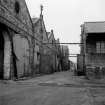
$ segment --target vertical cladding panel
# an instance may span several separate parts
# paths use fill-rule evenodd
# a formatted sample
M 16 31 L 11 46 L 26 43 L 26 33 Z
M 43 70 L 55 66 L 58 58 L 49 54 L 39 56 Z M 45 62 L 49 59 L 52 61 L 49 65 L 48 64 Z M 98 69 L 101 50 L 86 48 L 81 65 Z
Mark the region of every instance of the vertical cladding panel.
M 78 71 L 83 71 L 83 55 L 78 55 L 77 58 L 77 67 Z
M 56 63 L 55 59 L 56 61 L 55 56 L 52 51 L 52 55 L 50 56 L 52 56 L 52 60 L 53 70 L 57 69 L 56 68 Z
M 49 55 L 41 55 L 41 70 L 40 68 L 42 74 L 43 73 L 51 73 L 53 68 L 52 61 L 51 63 L 52 57 Z
M 13 39 L 14 51 L 17 58 L 16 64 L 17 68 L 18 75 L 19 77 L 23 75 L 24 71 L 24 66 L 23 62 L 24 60 L 22 54 L 23 56 L 24 51 L 23 50 L 21 37 L 18 35 L 14 36 Z
M 36 47 L 38 46 L 35 46 L 34 53 L 34 67 L 37 63 L 37 51 Z
M 39 50 L 39 45 L 36 44 L 34 51 L 34 58 L 35 56 L 34 60 L 34 64 L 37 64 L 35 65 L 39 64 L 38 56 Z
M 40 21 L 36 21 L 38 22 L 34 25 L 34 33 L 35 31 L 34 36 L 38 39 L 36 40 L 35 41 L 34 57 L 34 69 L 35 73 L 40 73 L 40 71 L 41 67 L 39 67 L 40 65 L 40 59 L 41 61 L 40 55 L 42 52 L 41 44 L 42 40 L 42 35 L 43 35 L 40 30 L 41 30 L 41 25 Z
M 92 54 L 87 54 L 86 57 L 86 65 L 99 66 L 104 66 L 105 64 L 105 54 L 98 54 L 90 55 Z
M 28 42 L 26 38 L 19 36 L 21 35 L 16 35 L 13 37 L 13 41 L 15 53 L 17 57 L 17 64 L 18 76 L 22 76 L 29 73 L 30 72 L 29 69 L 29 46 Z
M 24 71 L 27 76 L 30 72 L 29 65 L 29 50 L 30 52 L 29 47 L 28 40 L 26 38 L 22 38 L 22 44 L 24 52 L 23 53 L 24 65 Z

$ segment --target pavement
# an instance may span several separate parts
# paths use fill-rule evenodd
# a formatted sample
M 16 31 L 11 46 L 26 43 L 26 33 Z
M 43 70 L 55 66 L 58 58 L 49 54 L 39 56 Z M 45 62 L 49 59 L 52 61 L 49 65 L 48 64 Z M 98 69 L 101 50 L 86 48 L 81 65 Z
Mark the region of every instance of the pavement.
M 0 81 L 0 105 L 105 105 L 105 81 L 103 80 L 88 80 L 83 76 L 77 77 L 79 76 L 74 76 L 73 72 L 67 71 L 65 72 L 59 72 L 49 75 L 42 76 L 40 77 L 32 78 L 24 80 L 14 81 L 11 80 L 7 81 Z

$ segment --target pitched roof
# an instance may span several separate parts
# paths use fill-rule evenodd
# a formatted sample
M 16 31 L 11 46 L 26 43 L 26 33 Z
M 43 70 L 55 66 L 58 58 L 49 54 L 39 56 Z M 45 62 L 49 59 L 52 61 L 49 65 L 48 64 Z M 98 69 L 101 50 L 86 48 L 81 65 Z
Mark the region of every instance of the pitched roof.
M 56 41 L 56 43 L 59 43 L 60 45 L 59 37 Z
M 105 22 L 85 22 L 84 24 L 85 32 L 88 33 L 105 33 Z
M 32 18 L 32 21 L 34 24 L 38 22 L 39 18 Z
M 51 34 L 50 32 L 47 32 L 48 40 Z

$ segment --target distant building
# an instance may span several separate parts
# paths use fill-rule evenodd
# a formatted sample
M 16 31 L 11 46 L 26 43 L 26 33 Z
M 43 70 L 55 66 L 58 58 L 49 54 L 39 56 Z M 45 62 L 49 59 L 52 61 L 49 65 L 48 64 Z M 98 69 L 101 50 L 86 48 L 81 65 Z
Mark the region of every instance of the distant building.
M 50 50 L 49 48 L 50 53 L 49 54 L 52 59 L 51 60 L 51 61 L 52 65 L 51 63 L 52 72 L 56 72 L 58 68 L 57 69 L 58 64 L 57 55 L 57 49 L 56 40 L 55 39 L 53 30 L 51 30 L 51 33 L 50 31 L 48 39 L 49 41 L 49 46 Z
M 36 73 L 44 73 L 49 70 L 46 70 L 47 66 L 46 68 L 47 64 L 45 63 L 48 63 L 46 55 L 47 53 L 48 47 L 46 46 L 49 46 L 42 43 L 48 43 L 48 38 L 46 29 L 44 21 L 42 12 L 43 8 L 43 6 L 41 6 L 41 13 L 39 18 L 34 18 L 32 19 L 33 23 L 34 31 L 35 41 L 33 38 L 34 44 L 34 69 L 33 73 L 35 74 Z
M 79 75 L 84 75 L 85 74 L 84 67 L 84 58 L 83 54 L 78 54 L 77 57 L 77 69 L 76 73 Z
M 56 43 L 57 55 L 57 71 L 61 71 L 61 53 L 60 40 L 58 38 L 56 41 L 57 45 Z
M 68 70 L 69 66 L 69 51 L 68 46 L 62 45 L 61 46 L 61 66 L 62 70 Z
M 34 45 L 34 64 L 33 67 L 34 65 L 33 70 L 34 68 L 33 74 L 40 73 L 40 66 L 41 54 L 42 50 L 43 36 L 43 32 L 44 28 L 42 24 L 43 19 L 41 15 L 40 16 L 39 18 L 34 18 L 32 19 L 33 23 L 34 31 L 34 35 L 35 39 L 33 39 Z
M 94 75 L 98 73 L 99 76 L 101 72 L 103 75 L 102 71 L 105 70 L 105 22 L 85 22 L 81 27 L 81 42 L 84 43 L 81 47 L 81 55 L 83 55 L 83 62 L 81 59 L 81 63 L 82 61 L 84 65 L 83 65 L 87 75 L 91 76 L 93 72 L 93 76 Z
M 33 38 L 34 46 L 34 69 L 33 73 L 35 74 L 36 73 L 42 73 L 46 74 L 55 72 L 57 69 L 57 47 L 55 43 L 56 43 L 56 39 L 55 41 L 53 30 L 50 31 L 52 32 L 47 32 L 46 29 L 43 17 L 42 10 L 44 9 L 42 9 L 43 7 L 41 6 L 41 13 L 39 18 L 33 18 L 32 21 L 33 21 L 34 33 L 35 41 Z

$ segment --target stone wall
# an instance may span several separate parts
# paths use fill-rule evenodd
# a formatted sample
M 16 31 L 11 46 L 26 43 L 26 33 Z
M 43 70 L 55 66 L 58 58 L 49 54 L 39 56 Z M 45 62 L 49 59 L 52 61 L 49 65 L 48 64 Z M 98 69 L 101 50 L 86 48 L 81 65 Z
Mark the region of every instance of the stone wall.
M 4 40 L 4 79 L 9 79 L 10 78 L 10 74 L 11 68 L 10 69 L 11 61 L 12 49 L 11 42 L 9 36 L 7 32 L 3 32 Z
M 33 35 L 32 23 L 31 19 L 27 6 L 25 2 L 25 0 L 0 0 L 0 23 L 6 24 L 4 25 L 9 28 L 14 32 L 12 33 L 10 33 L 11 38 L 11 42 L 8 41 L 6 41 L 5 45 L 5 49 L 7 53 L 5 55 L 4 60 L 5 64 L 4 62 L 5 67 L 4 65 L 5 76 L 6 74 L 5 78 L 8 78 L 10 70 L 11 71 L 11 75 L 14 75 L 13 71 L 9 69 L 9 68 L 14 69 L 14 64 L 10 64 L 15 62 L 13 60 L 14 56 L 12 51 L 12 55 L 11 52 L 10 43 L 12 43 L 13 45 L 14 52 L 16 57 L 16 65 L 19 77 L 25 75 L 30 75 L 28 74 L 32 73 L 33 54 L 33 41 L 32 43 Z M 4 39 L 7 40 L 7 38 Z M 13 40 L 12 39 L 13 36 Z M 10 58 L 10 62 L 9 60 Z M 8 65 L 8 69 L 7 68 Z M 12 56 L 9 56 L 10 55 Z M 12 67 L 9 67 L 10 66 Z M 13 41 L 13 43 L 12 42 Z
M 33 39 L 34 41 L 34 72 L 33 70 L 34 74 L 36 73 L 40 73 L 40 69 L 39 71 L 40 67 L 39 69 L 40 63 L 40 55 L 42 51 L 42 45 L 41 47 L 42 43 L 43 38 L 42 40 L 43 36 L 42 38 L 43 34 L 42 32 L 41 34 L 41 22 L 39 18 L 37 22 L 37 23 L 34 24 L 34 35 L 35 39 Z
M 84 64 L 83 60 L 83 58 L 84 60 L 83 55 L 79 55 L 78 53 L 77 58 L 77 72 L 83 72 L 83 66 Z
M 40 73 L 49 74 L 49 73 L 53 73 L 54 72 L 53 69 L 54 69 L 52 63 L 51 59 L 52 60 L 53 60 L 52 56 L 48 55 L 41 55 L 41 60 L 40 69 Z
M 6 20 L 4 20 L 5 24 L 6 24 L 10 27 L 16 31 L 23 31 L 27 33 L 32 35 L 32 24 L 31 20 L 27 7 L 25 3 L 25 0 L 0 0 L 0 16 L 2 16 L 1 21 L 2 23 L 2 18 Z

